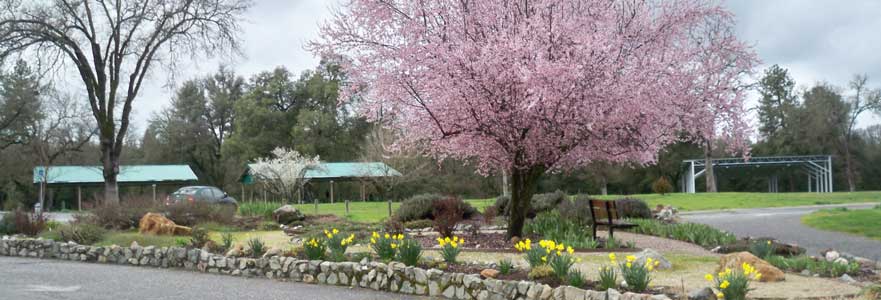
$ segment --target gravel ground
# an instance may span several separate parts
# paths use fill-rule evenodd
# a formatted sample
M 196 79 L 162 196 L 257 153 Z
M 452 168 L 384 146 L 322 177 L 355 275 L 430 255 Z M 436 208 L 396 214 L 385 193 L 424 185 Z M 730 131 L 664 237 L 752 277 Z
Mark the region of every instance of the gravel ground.
M 797 244 L 806 248 L 809 255 L 819 255 L 822 250 L 830 248 L 855 255 L 875 260 L 881 260 L 881 241 L 844 233 L 819 230 L 807 226 L 801 223 L 801 217 L 817 210 L 832 207 L 847 207 L 851 209 L 865 209 L 873 207 L 876 203 L 870 204 L 860 204 L 802 207 L 751 209 L 687 213 L 680 216 L 686 221 L 705 224 L 732 232 L 739 237 L 772 237 L 784 242 Z

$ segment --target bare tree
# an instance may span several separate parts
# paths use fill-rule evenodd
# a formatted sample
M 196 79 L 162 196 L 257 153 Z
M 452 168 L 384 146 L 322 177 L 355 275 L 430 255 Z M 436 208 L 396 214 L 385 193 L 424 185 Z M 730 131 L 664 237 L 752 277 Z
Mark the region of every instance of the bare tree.
M 852 160 L 851 149 L 851 142 L 853 138 L 858 117 L 865 112 L 873 110 L 877 111 L 881 111 L 881 89 L 871 89 L 867 87 L 868 75 L 855 75 L 849 85 L 855 94 L 847 98 L 847 103 L 849 107 L 849 113 L 846 125 L 846 129 L 842 144 L 844 149 L 846 174 L 848 189 L 852 192 L 856 190 L 856 186 L 855 173 Z
M 88 110 L 83 103 L 76 102 L 74 97 L 67 95 L 50 95 L 41 103 L 45 117 L 39 119 L 31 126 L 34 130 L 27 145 L 35 156 L 35 160 L 42 169 L 40 184 L 39 203 L 45 208 L 45 190 L 49 179 L 50 168 L 57 159 L 68 153 L 81 150 L 94 136 L 96 132 L 95 127 L 88 119 Z
M 381 198 L 391 201 L 390 195 L 395 188 L 407 183 L 423 179 L 434 171 L 436 167 L 433 160 L 424 156 L 412 149 L 395 149 L 391 147 L 394 143 L 396 136 L 392 129 L 376 128 L 366 137 L 361 156 L 361 160 L 365 162 L 382 162 L 383 164 L 370 165 L 371 170 L 365 170 L 365 173 L 374 174 L 379 174 L 383 176 L 374 176 L 360 177 L 361 181 L 371 185 L 378 193 Z
M 153 64 L 164 64 L 170 67 L 182 57 L 203 52 L 208 56 L 220 51 L 237 51 L 239 47 L 238 35 L 240 18 L 251 4 L 250 0 L 143 0 L 139 1 L 119 0 L 53 0 L 35 1 L 7 0 L 0 5 L 0 59 L 13 55 L 56 58 L 61 65 L 72 65 L 83 82 L 93 117 L 97 122 L 105 189 L 104 198 L 109 203 L 119 203 L 117 180 L 120 158 L 134 102 Z

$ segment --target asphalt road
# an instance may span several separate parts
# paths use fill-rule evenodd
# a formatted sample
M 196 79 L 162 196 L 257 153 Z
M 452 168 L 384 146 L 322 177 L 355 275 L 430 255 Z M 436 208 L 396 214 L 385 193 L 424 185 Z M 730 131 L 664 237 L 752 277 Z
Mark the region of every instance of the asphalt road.
M 191 272 L 187 271 L 113 265 L 12 257 L 0 257 L 0 299 L 160 299 L 164 300 L 177 299 L 284 299 L 347 300 L 374 299 L 378 300 L 407 299 L 429 299 L 422 297 L 414 297 L 378 292 L 366 289 L 313 285 L 256 278 L 247 278 Z
M 852 204 L 846 205 L 749 209 L 688 213 L 680 215 L 684 220 L 695 223 L 702 223 L 734 233 L 739 237 L 772 237 L 784 242 L 797 244 L 805 248 L 810 255 L 819 255 L 820 251 L 831 248 L 844 252 L 878 261 L 881 260 L 881 241 L 874 240 L 859 236 L 836 232 L 818 230 L 807 226 L 801 223 L 801 217 L 805 215 L 820 209 L 834 207 L 848 207 L 848 209 L 869 209 L 878 204 Z

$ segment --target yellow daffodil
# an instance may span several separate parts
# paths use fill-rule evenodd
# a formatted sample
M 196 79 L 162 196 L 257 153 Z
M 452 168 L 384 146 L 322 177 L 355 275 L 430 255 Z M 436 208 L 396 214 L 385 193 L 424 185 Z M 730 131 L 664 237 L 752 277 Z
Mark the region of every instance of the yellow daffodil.
M 582 259 L 580 258 L 576 258 L 576 262 L 580 263 L 581 261 L 582 263 Z
M 757 272 L 754 277 L 755 280 L 761 280 L 762 274 Z
M 649 265 L 648 264 L 647 269 L 649 272 L 653 271 L 653 267 L 654 269 L 653 265 Z
M 608 257 L 609 257 L 609 259 L 613 261 L 616 260 L 616 255 L 614 253 L 610 253 Z
M 730 282 L 728 280 L 724 280 L 719 286 L 720 289 L 725 289 L 730 286 Z
M 380 236 L 377 232 L 373 232 L 372 235 L 373 238 L 380 238 Z
M 390 239 L 390 234 L 386 233 L 384 236 L 385 239 Z
M 626 266 L 627 268 L 631 268 L 632 267 L 632 263 L 630 262 L 626 262 Z
M 714 277 L 710 274 L 706 274 L 704 278 L 708 281 L 712 282 L 714 279 Z
M 541 257 L 541 258 L 543 262 L 547 262 L 547 256 L 545 256 Z
M 724 293 L 720 292 L 716 294 L 717 298 L 722 299 L 720 298 L 724 298 Z
M 450 243 L 450 246 L 454 248 L 457 248 L 458 247 L 458 243 L 454 241 Z
M 390 246 L 392 249 L 396 249 L 397 248 L 397 244 L 393 243 L 391 243 Z
M 371 244 L 376 244 L 376 240 L 375 238 L 371 238 L 370 240 Z
M 464 239 L 460 239 L 459 242 L 460 244 L 464 244 L 465 242 L 465 240 Z
M 339 230 L 335 228 L 333 230 L 332 228 L 332 233 L 334 234 L 338 234 L 339 232 Z
M 571 246 L 567 248 L 567 252 L 570 254 L 573 254 L 574 252 L 574 248 L 572 248 Z

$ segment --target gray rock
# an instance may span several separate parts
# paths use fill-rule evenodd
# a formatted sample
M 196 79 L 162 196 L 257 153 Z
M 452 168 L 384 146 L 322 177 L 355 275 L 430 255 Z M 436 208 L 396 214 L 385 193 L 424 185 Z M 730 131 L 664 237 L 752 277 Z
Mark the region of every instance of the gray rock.
M 849 263 L 849 262 L 846 258 L 842 257 L 840 257 L 836 259 L 835 258 L 834 263 L 842 265 L 848 265 Z
M 606 291 L 606 300 L 617 300 L 621 297 L 621 293 L 614 289 L 610 289 Z
M 645 264 L 647 258 L 652 258 L 653 261 L 656 261 L 660 263 L 655 267 L 658 269 L 668 269 L 672 268 L 672 263 L 668 260 L 660 253 L 652 249 L 648 248 L 636 254 L 637 260 L 636 259 L 637 264 Z
M 415 268 L 413 269 L 414 275 L 414 279 L 416 283 L 425 284 L 427 283 L 428 279 L 428 278 L 427 274 L 425 270 L 420 268 Z
M 299 210 L 295 207 L 291 205 L 285 205 L 273 211 L 273 219 L 280 224 L 284 224 L 286 225 L 296 221 L 301 221 L 305 219 L 305 215 Z
M 846 283 L 851 284 L 857 283 L 857 281 L 847 274 L 845 274 L 840 277 L 839 276 L 839 281 Z
M 830 262 L 833 262 L 839 258 L 840 258 L 840 253 L 836 251 L 832 250 L 825 253 L 825 259 Z
M 688 300 L 716 300 L 717 298 L 715 293 L 711 288 L 707 287 L 700 289 L 689 292 L 688 296 Z
M 453 286 L 448 286 L 443 292 L 443 296 L 449 299 L 451 299 L 455 298 L 455 287 Z
M 808 276 L 808 277 L 812 275 L 813 274 L 809 271 L 811 270 L 805 269 L 800 272 L 800 274 L 804 276 Z
M 428 285 L 429 292 L 429 296 L 435 297 L 440 295 L 443 292 L 440 290 L 440 286 L 439 283 L 435 281 L 431 281 Z

